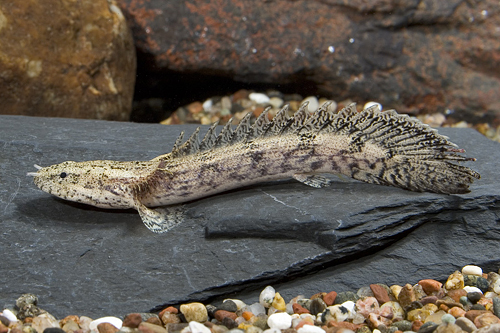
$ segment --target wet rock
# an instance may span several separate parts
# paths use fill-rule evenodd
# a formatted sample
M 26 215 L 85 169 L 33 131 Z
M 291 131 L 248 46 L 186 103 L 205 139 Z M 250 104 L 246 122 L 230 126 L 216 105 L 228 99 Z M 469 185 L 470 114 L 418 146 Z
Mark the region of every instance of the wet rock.
M 202 323 L 207 321 L 208 319 L 208 315 L 207 311 L 205 307 L 202 303 L 194 302 L 193 303 L 183 304 L 180 307 L 180 311 L 184 316 L 185 317 L 187 322 L 195 321 L 198 322 Z
M 0 43 L 2 47 L 2 57 L 0 63 L 0 101 L 3 114 L 60 117 L 87 118 L 113 120 L 128 120 L 131 111 L 135 76 L 135 51 L 132 37 L 124 17 L 116 1 L 68 2 L 49 0 L 43 2 L 18 0 L 0 4 Z
M 144 74 L 144 82 L 152 85 L 162 79 L 166 82 L 159 86 L 176 88 L 177 80 L 163 76 L 163 70 L 204 74 L 207 78 L 222 77 L 245 83 L 289 84 L 300 89 L 306 82 L 327 95 L 377 101 L 388 107 L 407 105 L 405 111 L 427 110 L 430 114 L 447 108 L 456 112 L 484 114 L 485 110 L 496 114 L 500 84 L 495 61 L 500 45 L 498 38 L 491 33 L 500 22 L 495 14 L 500 6 L 496 1 L 474 2 L 463 5 L 453 2 L 431 2 L 425 6 L 418 6 L 412 1 L 387 3 L 376 0 L 350 2 L 336 1 L 315 1 L 267 2 L 257 7 L 251 2 L 238 0 L 208 1 L 203 6 L 188 2 L 181 4 L 156 0 L 142 2 L 122 0 L 123 7 L 133 29 L 137 47 L 155 67 Z M 188 79 L 178 91 L 193 86 Z M 416 25 L 421 26 L 425 33 L 409 28 Z M 198 90 L 206 89 L 211 83 L 205 83 Z M 437 23 L 446 29 L 433 29 Z M 461 26 L 460 30 L 452 29 L 457 23 Z M 310 33 L 313 26 L 315 33 Z

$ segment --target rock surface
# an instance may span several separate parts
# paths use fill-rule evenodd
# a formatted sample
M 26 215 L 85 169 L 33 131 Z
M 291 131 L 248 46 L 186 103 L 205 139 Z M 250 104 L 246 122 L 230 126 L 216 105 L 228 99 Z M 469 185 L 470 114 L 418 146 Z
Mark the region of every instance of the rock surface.
M 59 200 L 39 190 L 25 174 L 34 170 L 33 164 L 45 166 L 67 160 L 113 159 L 122 160 L 149 159 L 169 151 L 179 131 L 193 132 L 194 126 L 168 126 L 84 120 L 0 116 L 0 217 L 0 251 L 3 255 L 0 271 L 0 306 L 8 306 L 25 291 L 36 294 L 42 307 L 58 318 L 74 313 L 96 318 L 105 314 L 119 316 L 152 308 L 165 303 L 170 305 L 205 300 L 234 293 L 242 300 L 255 302 L 264 286 L 272 284 L 287 301 L 299 294 L 311 295 L 321 291 L 353 291 L 373 283 L 396 284 L 415 283 L 427 277 L 444 282 L 450 273 L 467 264 L 476 264 L 486 271 L 496 271 L 500 265 L 497 254 L 500 231 L 498 204 L 500 193 L 497 164 L 500 159 L 500 145 L 471 130 L 457 129 L 439 129 L 479 161 L 470 165 L 481 173 L 482 179 L 474 183 L 471 194 L 454 196 L 410 192 L 395 188 L 338 180 L 330 188 L 314 189 L 293 181 L 262 184 L 199 200 L 186 205 L 187 221 L 167 234 L 157 235 L 145 229 L 136 211 L 104 210 Z
M 18 114 L 34 116 L 45 116 L 118 120 L 128 120 L 130 115 L 134 88 L 136 61 L 134 43 L 125 19 L 115 0 L 77 1 L 54 1 L 15 0 L 0 3 L 0 96 L 1 114 Z
M 182 90 L 189 91 L 190 97 L 210 96 L 213 85 L 219 85 L 219 90 L 227 88 L 231 81 L 213 81 L 217 77 L 247 83 L 268 83 L 271 88 L 283 90 L 288 86 L 303 94 L 319 94 L 337 100 L 351 98 L 357 101 L 377 100 L 387 108 L 395 108 L 404 113 L 419 111 L 431 113 L 448 109 L 473 122 L 479 116 L 499 117 L 500 73 L 496 61 L 500 56 L 500 2 L 493 0 L 477 1 L 443 0 L 407 1 L 364 0 L 352 1 L 336 0 L 262 1 L 258 2 L 238 0 L 183 1 L 169 0 L 119 0 L 130 21 L 137 46 L 143 56 L 143 86 L 139 90 L 139 94 L 156 90 L 167 98 L 175 91 L 182 95 Z

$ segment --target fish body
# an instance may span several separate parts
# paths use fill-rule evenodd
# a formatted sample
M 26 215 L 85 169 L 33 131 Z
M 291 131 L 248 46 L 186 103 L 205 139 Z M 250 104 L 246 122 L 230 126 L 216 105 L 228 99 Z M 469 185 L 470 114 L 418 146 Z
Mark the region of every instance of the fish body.
M 272 121 L 268 121 L 267 110 L 251 126 L 249 113 L 234 131 L 229 122 L 218 135 L 215 123 L 200 142 L 198 137 L 199 129 L 186 141 L 182 143 L 182 133 L 171 152 L 148 161 L 134 161 L 126 162 L 105 160 L 81 162 L 65 162 L 40 169 L 32 174 L 35 184 L 44 191 L 62 198 L 103 208 L 133 208 L 138 210 L 145 225 L 154 232 L 165 232 L 182 221 L 174 210 L 153 209 L 160 206 L 175 207 L 179 204 L 240 187 L 273 180 L 292 178 L 310 186 L 319 187 L 327 186 L 330 182 L 320 175 L 327 173 L 344 175 L 369 183 L 395 186 L 414 191 L 426 191 L 447 194 L 460 194 L 469 192 L 469 184 L 480 177 L 478 173 L 455 162 L 475 160 L 456 154 L 463 152 L 436 131 L 418 121 L 392 111 L 380 112 L 376 106 L 357 112 L 353 103 L 336 114 L 330 103 L 326 103 L 313 114 L 307 113 L 307 104 L 303 105 L 293 116 L 289 118 L 287 107 L 283 108 Z

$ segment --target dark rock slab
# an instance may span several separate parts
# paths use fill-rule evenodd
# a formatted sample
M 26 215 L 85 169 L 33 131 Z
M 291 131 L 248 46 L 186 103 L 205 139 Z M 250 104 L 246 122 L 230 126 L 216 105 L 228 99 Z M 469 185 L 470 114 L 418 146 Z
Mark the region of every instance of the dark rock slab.
M 358 1 L 336 0 L 264 1 L 224 0 L 197 1 L 157 0 L 142 1 L 130 0 L 119 0 L 132 28 L 136 44 L 141 54 L 138 96 L 146 95 L 155 90 L 166 97 L 188 91 L 190 96 L 212 96 L 210 89 L 214 86 L 234 92 L 228 84 L 235 81 L 247 84 L 269 84 L 268 88 L 281 89 L 292 86 L 292 90 L 306 94 L 317 93 L 338 100 L 349 98 L 359 101 L 377 100 L 387 107 L 395 107 L 401 112 L 454 110 L 470 120 L 483 121 L 478 115 L 499 116 L 500 74 L 497 63 L 500 47 L 497 28 L 500 24 L 500 4 L 497 0 L 473 1 L 450 0 L 401 1 L 367 0 Z M 214 79 L 227 77 L 228 81 Z
M 500 158 L 500 145 L 485 138 L 473 130 L 447 129 L 441 131 L 479 160 L 471 165 L 482 174 L 482 179 L 474 183 L 470 195 L 452 196 L 409 192 L 395 188 L 338 180 L 329 188 L 315 189 L 290 181 L 262 184 L 199 200 L 186 205 L 187 221 L 167 234 L 157 235 L 146 230 L 135 211 L 103 210 L 59 200 L 38 190 L 24 174 L 34 170 L 33 163 L 44 166 L 67 160 L 110 159 L 125 160 L 148 159 L 169 151 L 180 130 L 193 131 L 194 126 L 169 126 L 64 119 L 0 116 L 0 229 L 0 250 L 2 254 L 0 306 L 12 304 L 21 293 L 30 292 L 40 296 L 40 306 L 59 317 L 71 314 L 84 314 L 93 317 L 141 312 L 162 304 L 172 304 L 192 300 L 215 300 L 220 296 L 236 296 L 253 302 L 266 284 L 273 284 L 288 299 L 301 293 L 308 295 L 321 291 L 340 291 L 353 290 L 371 283 L 414 283 L 423 278 L 443 279 L 454 270 L 466 264 L 478 264 L 485 270 L 497 270 L 500 265 L 497 248 L 500 235 L 498 204 L 500 189 L 496 167 Z

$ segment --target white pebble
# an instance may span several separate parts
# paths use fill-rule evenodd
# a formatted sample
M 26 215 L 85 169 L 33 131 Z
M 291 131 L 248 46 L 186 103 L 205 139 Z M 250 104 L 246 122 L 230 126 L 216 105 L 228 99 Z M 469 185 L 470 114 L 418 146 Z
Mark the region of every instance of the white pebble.
M 278 109 L 276 108 L 281 108 L 284 102 L 281 98 L 277 97 L 272 97 L 271 99 L 270 97 L 269 103 L 272 107 Z
M 13 312 L 8 309 L 4 309 L 2 313 L 2 315 L 6 318 L 11 322 L 16 322 L 18 320 L 16 316 Z
M 364 105 L 363 109 L 366 109 L 375 105 L 378 106 L 379 111 L 382 111 L 382 105 L 380 103 L 372 101 L 369 102 L 368 102 Z
M 325 333 L 325 329 L 324 331 L 321 327 L 310 325 L 305 325 L 303 326 L 296 331 L 299 333 Z
M 195 321 L 191 321 L 189 324 L 189 328 L 192 333 L 211 333 L 211 331 L 209 328 L 202 324 Z
M 207 99 L 202 105 L 204 110 L 209 111 L 210 111 L 213 105 L 213 103 L 211 99 Z
M 107 316 L 109 317 L 104 317 L 93 320 L 89 325 L 89 329 L 94 332 L 98 332 L 97 326 L 102 323 L 109 323 L 118 329 L 122 328 L 122 320 L 116 317 Z
M 261 304 L 259 303 L 255 303 L 249 306 L 249 311 L 250 311 L 256 316 L 261 315 L 265 315 L 266 313 L 265 307 Z
M 355 308 L 356 304 L 352 301 L 347 301 L 341 304 L 341 305 L 347 309 L 350 313 L 355 313 Z
M 473 265 L 467 265 L 462 268 L 462 274 L 467 275 L 471 275 L 482 276 L 482 270 L 480 267 Z
M 317 110 L 319 106 L 319 102 L 317 98 L 314 96 L 308 96 L 310 97 L 306 97 L 301 103 L 302 104 L 306 102 L 310 102 L 309 103 L 307 108 L 309 112 L 313 112 Z
M 271 305 L 274 299 L 276 293 L 275 289 L 271 286 L 267 286 L 267 287 L 263 289 L 259 297 L 259 303 L 265 307 L 265 308 L 269 308 Z
M 268 96 L 262 93 L 250 93 L 248 98 L 258 104 L 262 104 L 269 103 L 270 99 Z
M 263 333 L 281 333 L 281 330 L 276 328 L 271 328 L 264 330 Z
M 497 279 L 497 280 L 493 282 L 492 287 L 493 291 L 497 294 L 500 294 L 500 279 Z
M 482 294 L 482 292 L 479 288 L 471 286 L 466 286 L 462 289 L 465 290 L 467 293 L 472 292 L 478 292 Z
M 292 318 L 289 314 L 285 313 L 277 313 L 270 315 L 268 318 L 267 323 L 270 328 L 283 329 L 287 329 L 291 327 L 292 322 Z

